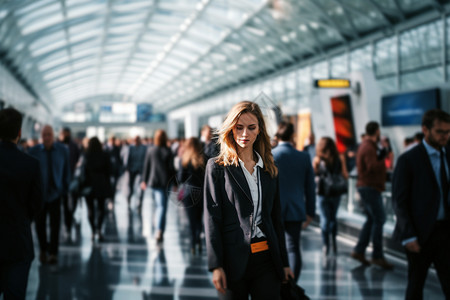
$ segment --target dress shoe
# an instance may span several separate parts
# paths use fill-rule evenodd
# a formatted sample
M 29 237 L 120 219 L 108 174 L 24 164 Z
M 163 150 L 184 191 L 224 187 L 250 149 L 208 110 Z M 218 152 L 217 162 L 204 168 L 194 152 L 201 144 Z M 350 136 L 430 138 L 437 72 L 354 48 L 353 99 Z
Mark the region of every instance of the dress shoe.
M 386 270 L 392 270 L 394 267 L 395 266 L 387 262 L 385 258 L 379 258 L 377 259 L 372 259 L 371 262 L 372 264 L 377 265 L 381 267 Z
M 351 255 L 352 258 L 359 261 L 360 262 L 364 265 L 366 266 L 370 265 L 370 262 L 366 259 L 364 254 L 359 253 L 355 252 L 352 252 Z
M 39 256 L 39 260 L 41 264 L 46 264 L 48 262 L 47 255 L 45 252 L 41 252 Z
M 52 255 L 49 255 L 48 259 L 48 263 L 52 265 L 54 265 L 58 263 L 58 260 L 56 255 L 50 254 Z

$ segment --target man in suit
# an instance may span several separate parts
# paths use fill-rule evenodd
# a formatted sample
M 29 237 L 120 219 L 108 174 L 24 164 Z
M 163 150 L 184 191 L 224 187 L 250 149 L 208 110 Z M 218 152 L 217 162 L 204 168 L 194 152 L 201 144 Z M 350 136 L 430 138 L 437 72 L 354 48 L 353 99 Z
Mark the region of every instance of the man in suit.
M 429 267 L 433 262 L 446 299 L 450 299 L 450 215 L 448 193 L 449 185 L 448 181 L 449 175 L 449 151 L 445 147 L 450 137 L 450 115 L 440 110 L 430 110 L 425 113 L 422 120 L 422 130 L 424 134 L 424 139 L 421 143 L 400 156 L 394 171 L 392 185 L 392 198 L 397 220 L 394 235 L 402 244 L 405 248 L 408 262 L 408 284 L 406 294 L 406 299 L 423 299 L 423 289 Z
M 42 207 L 43 201 L 40 169 L 38 160 L 20 151 L 17 147 L 21 134 L 22 115 L 16 109 L 8 108 L 0 111 L 0 188 L 1 194 L 0 203 L 0 296 L 4 294 L 5 299 L 25 299 L 29 271 L 34 255 L 31 227 L 31 222 Z
M 68 193 L 62 197 L 64 215 L 65 227 L 65 237 L 70 243 L 71 239 L 71 232 L 72 226 L 74 219 L 74 214 L 77 206 L 79 194 L 78 196 L 76 193 Z M 71 177 L 73 177 L 76 167 L 78 161 L 81 154 L 81 152 L 77 144 L 73 141 L 70 128 L 65 127 L 60 131 L 59 142 L 67 147 L 69 151 L 69 164 L 71 173 Z
M 127 198 L 128 206 L 129 210 L 131 208 L 130 205 L 132 196 L 133 196 L 136 178 L 141 181 L 140 177 L 142 172 L 147 150 L 147 146 L 143 145 L 140 136 L 136 136 L 134 140 L 134 145 L 130 145 L 129 152 L 127 162 L 127 170 L 129 174 L 129 190 Z M 142 203 L 144 194 L 143 191 L 139 191 L 139 199 L 138 210 L 141 211 L 142 207 Z
M 39 257 L 41 263 L 57 264 L 57 259 L 59 243 L 59 237 L 61 213 L 61 198 L 67 194 L 70 180 L 69 152 L 67 147 L 60 143 L 55 143 L 53 128 L 47 124 L 42 130 L 41 135 L 43 143 L 36 146 L 30 150 L 30 154 L 38 159 L 40 163 L 45 202 L 43 211 L 36 217 L 36 229 L 41 253 Z M 48 244 L 47 237 L 47 215 L 50 215 L 50 239 Z
M 296 282 L 300 275 L 302 263 L 300 247 L 300 242 L 301 230 L 306 228 L 314 217 L 315 211 L 315 190 L 314 175 L 310 158 L 308 153 L 297 151 L 291 144 L 294 134 L 294 128 L 291 123 L 281 122 L 276 135 L 279 144 L 272 151 L 274 159 L 279 171 L 280 198 L 281 204 L 281 213 L 284 223 L 286 242 L 286 246 L 288 253 L 290 266 L 294 273 Z

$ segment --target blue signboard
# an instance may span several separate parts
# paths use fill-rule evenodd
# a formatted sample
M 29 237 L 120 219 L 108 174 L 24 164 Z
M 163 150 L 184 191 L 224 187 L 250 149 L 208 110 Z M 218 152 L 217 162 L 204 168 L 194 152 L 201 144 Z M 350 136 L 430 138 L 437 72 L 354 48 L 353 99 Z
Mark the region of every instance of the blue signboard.
M 420 125 L 425 112 L 431 109 L 435 109 L 440 107 L 439 88 L 407 93 L 383 96 L 382 99 L 382 126 L 395 126 L 416 125 Z
M 151 122 L 152 114 L 152 105 L 147 103 L 142 103 L 137 105 L 137 122 Z

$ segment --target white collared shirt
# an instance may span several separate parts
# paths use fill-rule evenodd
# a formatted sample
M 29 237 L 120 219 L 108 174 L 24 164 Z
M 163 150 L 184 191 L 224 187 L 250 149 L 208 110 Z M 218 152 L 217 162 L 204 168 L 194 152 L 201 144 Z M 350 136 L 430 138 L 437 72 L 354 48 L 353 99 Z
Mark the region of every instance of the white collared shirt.
M 254 208 L 253 215 L 253 221 L 256 225 L 261 223 L 262 200 L 262 188 L 261 188 L 259 172 L 258 168 L 259 166 L 262 170 L 264 166 L 263 161 L 259 153 L 255 152 L 258 158 L 258 160 L 253 169 L 253 173 L 252 174 L 246 169 L 243 161 L 239 158 L 239 162 L 243 171 L 250 189 L 252 199 Z M 253 223 L 252 225 L 252 238 L 257 237 L 263 237 L 264 235 L 262 231 L 256 226 L 256 230 L 253 230 Z

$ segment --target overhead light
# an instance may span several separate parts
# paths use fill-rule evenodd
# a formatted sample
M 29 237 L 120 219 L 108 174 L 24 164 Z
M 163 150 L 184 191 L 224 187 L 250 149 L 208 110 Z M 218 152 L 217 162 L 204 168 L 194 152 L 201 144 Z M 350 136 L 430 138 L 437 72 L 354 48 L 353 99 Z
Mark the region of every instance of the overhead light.
M 201 2 L 197 4 L 196 7 L 197 10 L 200 11 L 204 8 L 205 4 Z
M 180 27 L 181 31 L 183 31 L 183 32 L 187 30 L 188 26 L 187 25 L 183 23 Z
M 305 32 L 309 31 L 308 30 L 307 26 L 305 24 L 301 24 L 299 27 L 300 30 Z
M 259 36 L 264 36 L 266 35 L 265 31 L 262 30 L 258 28 L 247 26 L 245 28 L 252 33 Z

